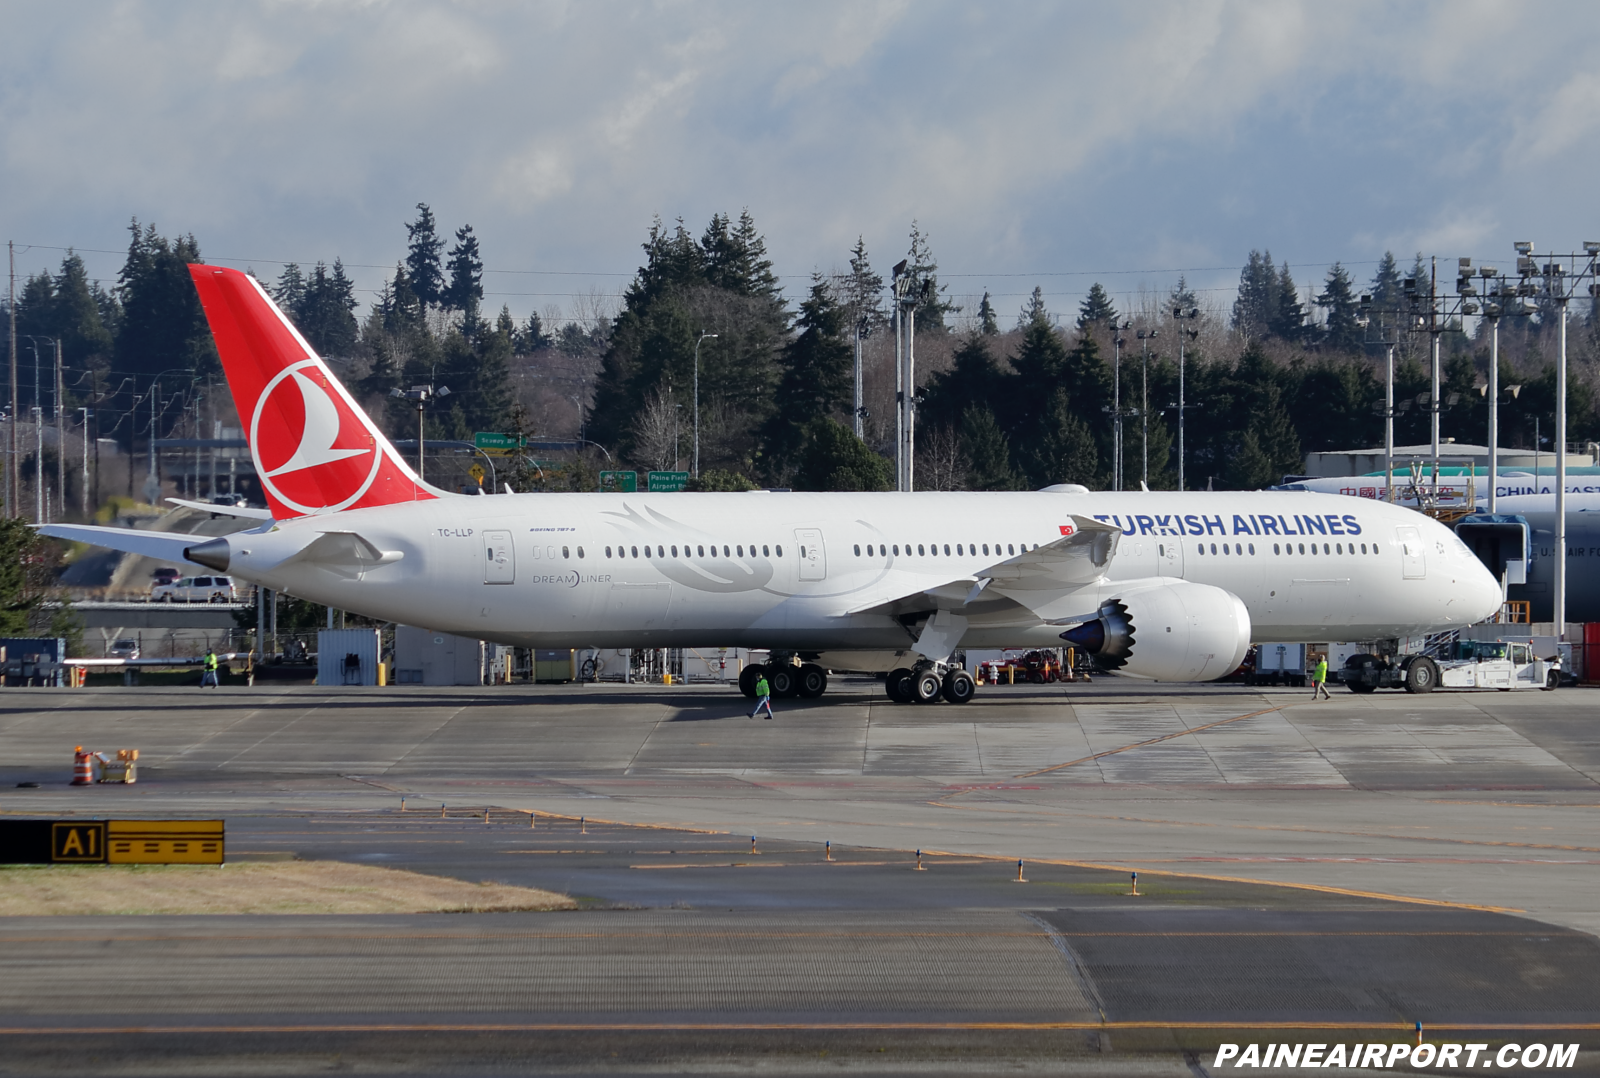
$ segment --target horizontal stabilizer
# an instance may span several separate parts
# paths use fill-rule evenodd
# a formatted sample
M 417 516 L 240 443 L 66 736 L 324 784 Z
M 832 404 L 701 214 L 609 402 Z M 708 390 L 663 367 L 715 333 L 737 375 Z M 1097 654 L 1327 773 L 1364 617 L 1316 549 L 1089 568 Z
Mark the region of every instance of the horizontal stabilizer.
M 184 557 L 184 551 L 188 548 L 207 541 L 209 537 L 184 534 L 165 533 L 100 526 L 52 524 L 38 527 L 40 533 L 49 537 L 81 542 L 174 563 L 199 564 Z
M 168 502 L 182 507 L 206 512 L 218 515 L 257 520 L 269 520 L 274 519 L 270 510 L 255 507 L 209 503 L 176 498 L 166 498 Z

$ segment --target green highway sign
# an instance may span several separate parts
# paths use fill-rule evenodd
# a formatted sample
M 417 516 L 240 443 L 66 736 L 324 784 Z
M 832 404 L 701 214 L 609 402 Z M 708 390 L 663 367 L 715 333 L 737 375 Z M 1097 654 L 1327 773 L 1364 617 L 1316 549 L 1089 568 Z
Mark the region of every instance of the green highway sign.
M 600 477 L 600 491 L 605 492 L 632 493 L 637 491 L 637 472 L 629 470 L 604 470 L 599 473 Z
M 690 472 L 685 471 L 651 471 L 647 474 L 648 486 L 648 492 L 677 492 L 686 490 Z
M 481 450 L 511 450 L 522 448 L 525 440 L 521 437 L 492 432 L 475 432 L 473 438 L 474 446 Z

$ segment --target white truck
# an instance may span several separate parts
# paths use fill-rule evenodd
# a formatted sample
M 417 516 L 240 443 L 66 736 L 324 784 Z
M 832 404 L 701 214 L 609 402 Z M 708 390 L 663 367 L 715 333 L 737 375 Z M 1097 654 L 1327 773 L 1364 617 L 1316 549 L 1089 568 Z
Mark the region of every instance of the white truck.
M 1496 689 L 1503 692 L 1526 687 L 1552 691 L 1560 685 L 1561 669 L 1560 657 L 1540 658 L 1529 639 L 1488 641 L 1455 640 L 1435 656 L 1420 654 L 1402 655 L 1392 662 L 1371 654 L 1353 655 L 1345 664 L 1343 681 L 1356 693 L 1369 693 L 1379 688 L 1404 688 L 1407 692 L 1424 693 L 1437 689 Z

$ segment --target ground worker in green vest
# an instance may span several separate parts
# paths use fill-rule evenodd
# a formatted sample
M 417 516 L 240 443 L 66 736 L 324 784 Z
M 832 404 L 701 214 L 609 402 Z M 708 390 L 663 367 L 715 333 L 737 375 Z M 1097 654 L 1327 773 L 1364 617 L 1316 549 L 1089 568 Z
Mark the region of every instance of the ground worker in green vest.
M 753 719 L 764 707 L 767 713 L 766 718 L 771 721 L 773 714 L 770 702 L 770 686 L 765 673 L 758 675 L 755 686 L 755 693 L 758 699 L 754 710 L 748 716 Z
M 218 660 L 214 650 L 208 648 L 203 660 L 204 673 L 202 678 L 201 687 L 219 687 L 218 674 Z
M 1327 655 L 1319 655 L 1317 662 L 1313 669 L 1312 675 L 1313 689 L 1313 699 L 1316 700 L 1319 691 L 1324 699 L 1332 699 L 1326 687 L 1328 671 Z

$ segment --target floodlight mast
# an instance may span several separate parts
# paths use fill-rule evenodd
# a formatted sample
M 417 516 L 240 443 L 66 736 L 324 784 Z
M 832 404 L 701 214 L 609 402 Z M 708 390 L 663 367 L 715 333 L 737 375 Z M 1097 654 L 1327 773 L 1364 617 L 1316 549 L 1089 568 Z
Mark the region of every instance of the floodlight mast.
M 693 394 L 693 427 L 694 433 L 693 456 L 693 476 L 698 479 L 700 475 L 700 433 L 698 399 L 698 390 L 699 370 L 698 357 L 701 344 L 706 339 L 716 339 L 719 335 L 702 331 L 696 342 L 694 353 Z

